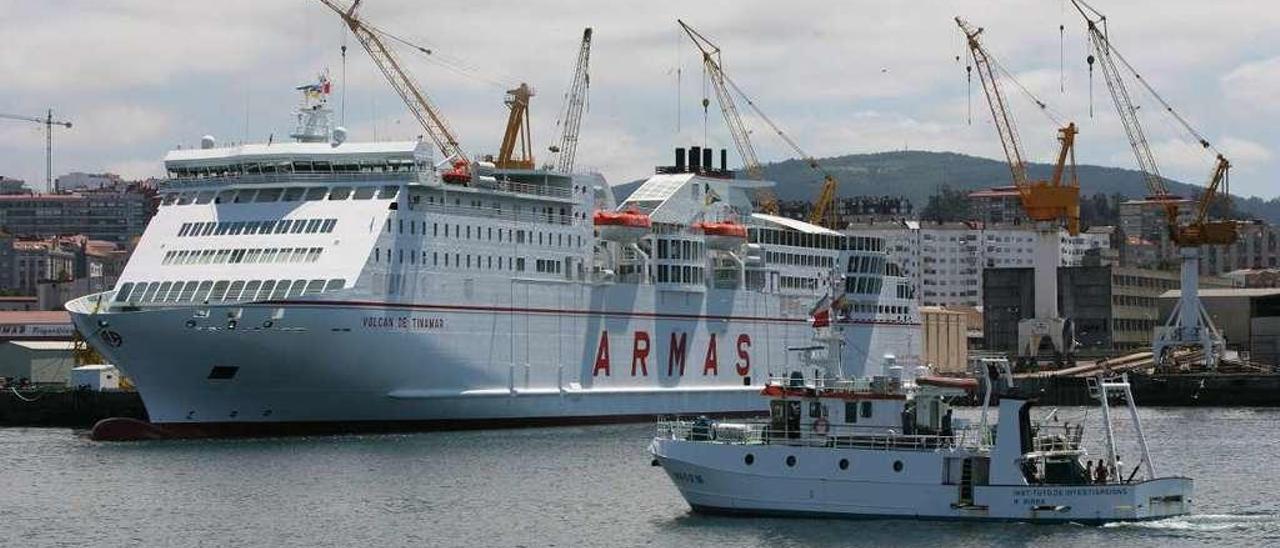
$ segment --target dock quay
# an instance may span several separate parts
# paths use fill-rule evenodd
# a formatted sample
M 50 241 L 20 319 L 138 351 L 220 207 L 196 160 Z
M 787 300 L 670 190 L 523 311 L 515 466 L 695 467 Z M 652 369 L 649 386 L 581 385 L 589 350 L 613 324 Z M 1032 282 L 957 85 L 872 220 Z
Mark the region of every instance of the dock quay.
M 59 388 L 45 388 L 30 390 L 21 390 L 14 387 L 6 387 L 0 393 L 0 427 L 56 427 L 82 429 L 91 428 L 97 421 L 112 417 L 125 417 L 147 420 L 147 414 L 141 398 L 136 391 L 125 390 L 96 391 Z

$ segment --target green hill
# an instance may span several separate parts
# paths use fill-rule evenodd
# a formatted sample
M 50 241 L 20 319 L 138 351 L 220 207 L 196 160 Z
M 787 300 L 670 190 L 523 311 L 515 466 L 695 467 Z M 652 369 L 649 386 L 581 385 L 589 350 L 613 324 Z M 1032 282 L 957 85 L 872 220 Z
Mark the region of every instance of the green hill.
M 819 159 L 820 163 L 841 181 L 840 196 L 873 195 L 893 195 L 909 198 L 918 212 L 926 203 L 928 198 L 944 185 L 957 189 L 970 190 L 1011 184 L 1007 164 L 1001 161 L 948 152 L 897 151 L 868 154 L 855 154 Z M 1109 195 L 1118 193 L 1129 198 L 1145 197 L 1148 192 L 1141 173 L 1135 170 L 1087 165 L 1078 167 L 1082 197 L 1100 193 Z M 811 200 L 818 195 L 822 180 L 819 174 L 798 159 L 764 165 L 766 178 L 778 182 L 775 192 L 780 200 Z M 1244 199 L 1236 197 L 1236 208 L 1250 215 L 1274 223 L 1280 223 L 1280 198 L 1265 201 L 1257 198 Z M 1200 187 L 1169 180 L 1167 185 L 1171 193 L 1188 197 L 1196 195 Z M 1049 178 L 1052 167 L 1046 164 L 1029 164 L 1031 178 Z M 620 201 L 638 186 L 639 180 L 613 187 Z

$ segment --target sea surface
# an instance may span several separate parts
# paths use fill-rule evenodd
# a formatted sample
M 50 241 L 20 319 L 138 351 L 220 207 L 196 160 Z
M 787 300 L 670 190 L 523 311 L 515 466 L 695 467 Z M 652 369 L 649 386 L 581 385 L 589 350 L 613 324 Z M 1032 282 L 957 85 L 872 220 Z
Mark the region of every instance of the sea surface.
M 534 429 L 278 439 L 97 443 L 63 429 L 0 429 L 0 546 L 899 546 L 904 545 L 963 546 L 1280 546 L 1280 409 L 1143 409 L 1142 418 L 1159 472 L 1195 477 L 1195 515 L 1148 523 L 1093 526 L 874 520 L 864 521 L 711 517 L 694 514 L 645 451 L 654 428 L 646 424 Z M 1134 463 L 1138 454 L 1129 446 L 1120 454 Z M 1097 413 L 1076 419 L 1097 425 Z M 1059 413 L 1080 415 L 1082 408 Z

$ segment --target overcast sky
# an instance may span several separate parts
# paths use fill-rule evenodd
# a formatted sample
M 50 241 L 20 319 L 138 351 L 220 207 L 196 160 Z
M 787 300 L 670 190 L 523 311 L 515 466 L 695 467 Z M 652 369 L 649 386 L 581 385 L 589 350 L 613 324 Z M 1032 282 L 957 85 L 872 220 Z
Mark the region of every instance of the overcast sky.
M 1090 89 L 1084 21 L 1062 0 L 784 1 L 458 1 L 366 0 L 362 13 L 370 22 L 431 48 L 451 66 L 406 51 L 401 55 L 472 153 L 496 152 L 507 113 L 501 102 L 504 87 L 526 81 L 537 90 L 532 111 L 536 152 L 543 153 L 556 134 L 555 123 L 584 26 L 594 27 L 590 101 L 578 156 L 580 165 L 600 170 L 615 184 L 642 177 L 657 163 L 669 163 L 673 143 L 731 146 L 713 98 L 708 123 L 702 122 L 703 75 L 699 56 L 677 28 L 676 18 L 684 19 L 723 47 L 726 72 L 813 156 L 906 149 L 961 152 L 1002 159 L 978 81 L 966 85 L 963 42 L 952 18 L 958 14 L 983 27 L 987 48 L 1064 119 L 1079 123 L 1077 162 L 1130 168 L 1135 164 L 1099 72 Z M 206 132 L 226 141 L 281 139 L 291 128 L 296 85 L 307 83 L 326 67 L 337 84 L 333 100 L 354 140 L 412 138 L 422 132 L 353 38 L 345 37 L 339 19 L 315 0 L 128 0 L 0 0 L 0 113 L 40 114 L 49 107 L 75 127 L 55 130 L 55 171 L 113 171 L 132 178 L 160 174 L 163 154 L 177 145 L 194 145 Z M 1109 17 L 1112 42 L 1164 96 L 1233 161 L 1232 191 L 1243 195 L 1277 196 L 1280 95 L 1280 7 L 1270 0 L 1092 0 Z M 1202 184 L 1213 164 L 1146 95 L 1137 94 L 1151 142 L 1165 176 Z M 35 124 L 0 120 L 0 175 L 43 182 L 43 129 Z M 1053 121 L 1037 113 L 1017 90 L 1007 85 L 1029 160 L 1050 161 L 1056 147 Z M 791 152 L 758 123 L 749 120 L 762 161 L 786 160 Z M 349 45 L 344 82 L 340 45 Z

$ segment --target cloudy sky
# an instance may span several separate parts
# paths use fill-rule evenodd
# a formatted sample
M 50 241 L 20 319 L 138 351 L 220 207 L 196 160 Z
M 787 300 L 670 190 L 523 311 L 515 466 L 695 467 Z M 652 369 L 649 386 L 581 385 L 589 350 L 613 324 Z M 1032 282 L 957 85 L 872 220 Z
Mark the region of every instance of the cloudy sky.
M 578 164 L 600 170 L 614 183 L 640 178 L 667 161 L 672 143 L 730 145 L 714 101 L 706 124 L 701 106 L 704 88 L 700 59 L 675 24 L 680 17 L 720 44 L 728 74 L 813 156 L 905 149 L 955 151 L 996 158 L 1001 154 L 978 83 L 966 84 L 963 43 L 952 18 L 958 14 L 985 28 L 985 43 L 1010 71 L 1065 119 L 1079 124 L 1078 162 L 1126 167 L 1135 165 L 1099 73 L 1090 81 L 1083 21 L 1064 0 L 785 1 L 458 1 L 366 0 L 362 12 L 371 23 L 435 50 L 433 58 L 405 51 L 403 57 L 473 153 L 495 152 L 505 120 L 502 90 L 523 81 L 538 90 L 531 109 L 538 153 L 557 135 L 554 125 L 584 26 L 594 27 L 590 106 L 584 122 Z M 0 0 L 0 113 L 40 114 L 48 107 L 75 126 L 55 133 L 55 172 L 106 170 L 137 178 L 160 173 L 163 153 L 177 145 L 193 145 L 207 132 L 222 141 L 261 141 L 289 133 L 296 87 L 327 68 L 339 86 L 332 99 L 355 140 L 414 137 L 422 132 L 352 37 L 345 36 L 338 18 L 315 0 L 44 0 Z M 1280 8 L 1267 0 L 1092 0 L 1109 17 L 1112 42 L 1166 98 L 1233 161 L 1232 191 L 1245 195 L 1278 196 L 1280 117 Z M 1165 176 L 1200 184 L 1210 171 L 1212 156 L 1196 147 L 1147 96 L 1138 94 L 1149 135 Z M 35 124 L 0 120 L 0 174 L 40 183 L 44 177 L 42 128 Z M 1009 86 L 1029 159 L 1048 162 L 1055 149 L 1054 123 Z M 783 144 L 754 122 L 760 159 L 781 160 L 791 156 Z M 340 46 L 349 45 L 344 82 Z

